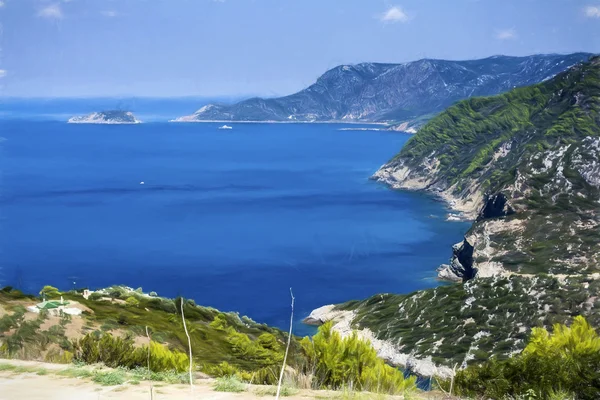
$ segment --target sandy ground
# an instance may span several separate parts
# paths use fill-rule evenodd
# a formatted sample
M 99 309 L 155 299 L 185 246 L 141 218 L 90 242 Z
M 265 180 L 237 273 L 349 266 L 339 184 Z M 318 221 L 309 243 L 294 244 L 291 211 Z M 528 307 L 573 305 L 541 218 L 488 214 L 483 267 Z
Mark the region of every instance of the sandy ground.
M 11 360 L 0 360 L 0 364 L 8 364 L 33 368 L 44 368 L 49 372 L 45 375 L 38 375 L 34 372 L 22 372 L 0 371 L 0 400 L 102 400 L 106 399 L 129 400 L 184 400 L 188 399 L 219 400 L 253 400 L 274 398 L 274 396 L 263 394 L 267 387 L 255 385 L 248 385 L 246 391 L 241 393 L 229 393 L 215 392 L 213 389 L 214 379 L 200 379 L 196 381 L 192 393 L 189 386 L 178 384 L 167 384 L 159 382 L 142 382 L 138 385 L 101 386 L 88 379 L 68 378 L 55 375 L 56 372 L 66 369 L 68 365 L 46 363 L 33 361 Z M 393 400 L 402 400 L 402 397 L 388 396 L 363 395 L 348 397 L 344 397 L 342 392 L 306 390 L 301 390 L 292 396 L 281 398 L 292 400 L 307 400 L 311 399 L 328 400 Z M 411 396 L 415 400 L 421 399 L 440 400 L 444 398 L 432 393 L 425 395 Z

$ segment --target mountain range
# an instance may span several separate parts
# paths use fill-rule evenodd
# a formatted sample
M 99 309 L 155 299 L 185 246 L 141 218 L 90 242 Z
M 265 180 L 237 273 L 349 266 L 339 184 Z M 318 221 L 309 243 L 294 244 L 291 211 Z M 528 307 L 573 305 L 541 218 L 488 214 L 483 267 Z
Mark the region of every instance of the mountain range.
M 174 120 L 180 122 L 211 121 L 332 121 L 359 122 L 408 122 L 412 125 L 418 125 L 457 101 L 474 96 L 487 96 L 502 93 L 514 88 L 533 84 L 546 80 L 578 63 L 589 59 L 590 53 L 576 53 L 567 55 L 550 54 L 521 57 L 497 56 L 477 60 L 459 61 L 428 59 L 398 64 L 368 63 L 338 66 L 321 75 L 315 83 L 295 94 L 277 98 L 252 98 L 231 105 L 223 104 L 207 104 L 191 115 Z

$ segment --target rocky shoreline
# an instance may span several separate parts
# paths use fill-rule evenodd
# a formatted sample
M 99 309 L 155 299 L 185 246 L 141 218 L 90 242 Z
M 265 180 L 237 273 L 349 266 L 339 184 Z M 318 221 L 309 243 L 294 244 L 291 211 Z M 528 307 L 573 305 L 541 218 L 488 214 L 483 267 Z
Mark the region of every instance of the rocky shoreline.
M 302 321 L 306 324 L 313 325 L 321 325 L 332 320 L 334 331 L 338 332 L 342 337 L 350 336 L 354 331 L 361 339 L 370 341 L 373 347 L 377 352 L 378 356 L 393 366 L 405 368 L 411 372 L 424 377 L 436 376 L 444 379 L 449 378 L 453 375 L 452 369 L 444 366 L 438 366 L 429 358 L 418 358 L 414 355 L 401 352 L 395 344 L 391 341 L 378 339 L 372 331 L 368 329 L 353 329 L 351 325 L 355 315 L 354 311 L 337 310 L 335 305 L 325 305 L 314 310 Z

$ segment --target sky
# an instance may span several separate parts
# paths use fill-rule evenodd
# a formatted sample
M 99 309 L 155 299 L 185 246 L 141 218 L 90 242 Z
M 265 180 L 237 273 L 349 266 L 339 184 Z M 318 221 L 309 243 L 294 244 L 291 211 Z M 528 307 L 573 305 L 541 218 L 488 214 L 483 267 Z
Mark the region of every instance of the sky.
M 600 53 L 600 0 L 388 0 L 0 0 L 0 97 L 77 97 L 146 96 L 150 97 L 282 95 L 292 93 L 309 85 L 328 69 L 338 65 L 365 62 L 405 62 L 424 58 L 471 59 L 500 54 L 521 56 L 537 53 L 567 53 L 581 51 Z

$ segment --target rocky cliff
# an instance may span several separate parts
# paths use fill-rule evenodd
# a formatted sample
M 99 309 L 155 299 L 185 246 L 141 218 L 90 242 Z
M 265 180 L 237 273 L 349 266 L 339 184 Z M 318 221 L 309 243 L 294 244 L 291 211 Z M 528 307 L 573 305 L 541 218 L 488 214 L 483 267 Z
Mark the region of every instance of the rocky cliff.
M 410 121 L 407 127 L 419 126 L 433 115 L 459 100 L 475 96 L 486 96 L 505 92 L 514 88 L 533 84 L 548 79 L 571 66 L 590 57 L 588 53 L 576 53 L 569 55 L 537 55 L 525 57 L 497 56 L 479 60 L 461 61 L 433 60 L 427 59 L 401 64 L 362 63 L 355 65 L 344 65 L 333 68 L 318 78 L 314 84 L 299 92 L 285 97 L 267 99 L 253 98 L 232 105 L 212 104 L 202 107 L 192 115 L 179 118 L 175 121 L 186 122 L 214 120 L 223 121 L 397 121 Z
M 591 62 L 576 66 L 549 81 L 493 97 L 472 99 L 457 104 L 435 118 L 407 143 L 400 153 L 375 174 L 375 178 L 397 188 L 430 191 L 448 201 L 450 207 L 475 220 L 463 243 L 455 246 L 451 269 L 457 275 L 467 280 L 476 275 L 489 276 L 499 273 L 516 273 L 587 274 L 599 271 L 600 227 L 600 59 L 595 57 Z
M 356 329 L 371 334 L 386 351 L 396 355 L 394 360 L 418 360 L 410 365 L 429 364 L 451 366 L 457 363 L 462 366 L 494 356 L 505 358 L 522 350 L 532 327 L 566 323 L 575 315 L 585 315 L 594 326 L 600 325 L 600 225 L 600 58 L 578 65 L 545 82 L 497 96 L 462 101 L 437 116 L 408 141 L 400 153 L 377 172 L 373 177 L 395 188 L 427 191 L 448 201 L 449 206 L 474 220 L 463 242 L 454 245 L 451 263 L 440 270 L 441 276 L 463 282 L 404 295 L 382 294 L 363 301 L 354 301 L 333 307 L 324 319 L 341 320 L 341 330 Z

